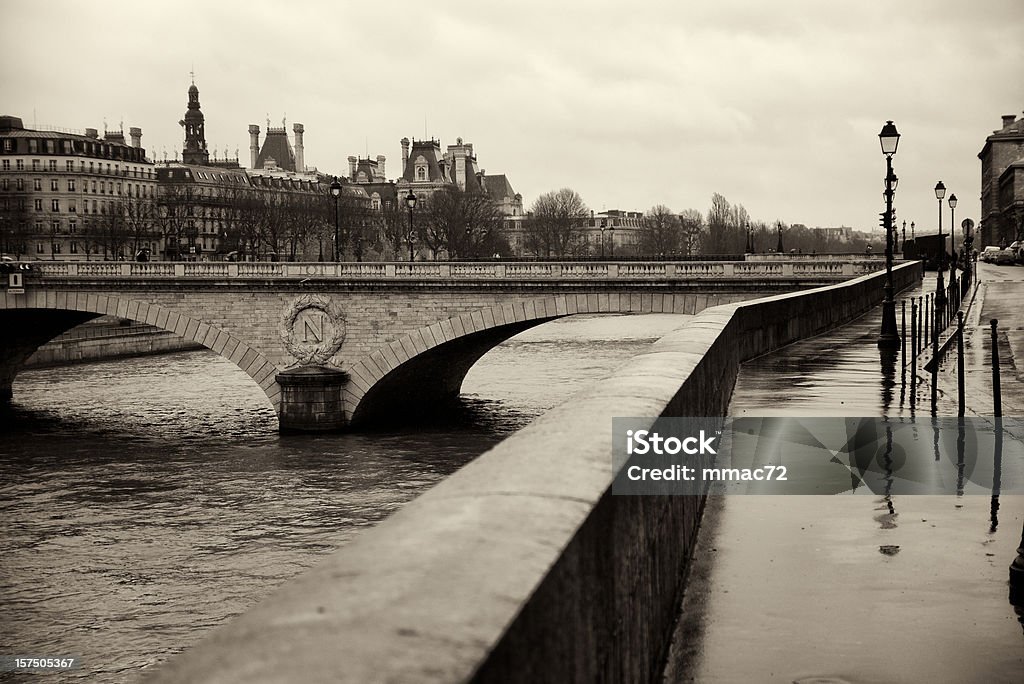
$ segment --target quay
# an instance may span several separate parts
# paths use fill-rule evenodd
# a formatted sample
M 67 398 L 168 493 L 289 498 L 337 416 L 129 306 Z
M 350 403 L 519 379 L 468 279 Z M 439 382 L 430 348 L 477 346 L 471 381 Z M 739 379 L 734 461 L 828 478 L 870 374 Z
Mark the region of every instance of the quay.
M 405 681 L 650 681 L 661 677 L 704 504 L 701 496 L 614 496 L 611 491 L 611 423 L 614 416 L 725 416 L 741 363 L 853 321 L 880 303 L 884 273 L 874 273 L 836 285 L 704 309 L 683 328 L 659 340 L 610 377 L 558 407 L 499 444 L 378 525 L 154 673 L 156 682 Z M 897 293 L 919 282 L 922 264 L 913 261 L 893 269 Z

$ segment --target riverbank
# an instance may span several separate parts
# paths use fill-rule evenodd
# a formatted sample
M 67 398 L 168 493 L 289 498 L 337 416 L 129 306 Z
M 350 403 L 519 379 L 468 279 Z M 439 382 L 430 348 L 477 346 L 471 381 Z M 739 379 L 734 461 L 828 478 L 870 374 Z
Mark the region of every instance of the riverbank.
M 201 349 L 201 345 L 188 341 L 173 333 L 150 325 L 119 319 L 112 316 L 103 316 L 75 327 L 40 347 L 24 364 L 23 368 L 36 369 L 123 358 Z

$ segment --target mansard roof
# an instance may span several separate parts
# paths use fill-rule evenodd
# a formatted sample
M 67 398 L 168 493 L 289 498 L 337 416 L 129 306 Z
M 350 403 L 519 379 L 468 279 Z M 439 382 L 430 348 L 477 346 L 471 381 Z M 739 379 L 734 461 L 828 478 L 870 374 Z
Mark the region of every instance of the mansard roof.
M 269 128 L 258 155 L 256 163 L 256 169 L 262 169 L 267 159 L 272 158 L 279 168 L 290 171 L 296 171 L 295 156 L 285 128 Z
M 516 193 L 505 175 L 501 174 L 497 175 L 485 175 L 481 178 L 485 193 L 492 199 L 497 201 L 506 198 L 515 198 Z
M 415 173 L 417 161 L 422 156 L 427 165 L 427 176 L 426 181 L 439 182 L 450 182 L 450 176 L 447 168 L 442 174 L 441 166 L 442 156 L 439 141 L 433 139 L 429 141 L 419 141 L 413 140 L 412 147 L 404 168 L 402 177 L 408 182 L 424 182 L 416 180 Z

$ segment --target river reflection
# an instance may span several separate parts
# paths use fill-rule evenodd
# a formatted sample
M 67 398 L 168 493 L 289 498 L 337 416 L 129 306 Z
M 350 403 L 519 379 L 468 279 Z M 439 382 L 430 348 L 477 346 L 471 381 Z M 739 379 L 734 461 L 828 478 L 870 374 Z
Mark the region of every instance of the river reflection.
M 0 653 L 48 656 L 79 655 L 84 667 L 57 675 L 60 681 L 123 682 L 136 680 L 141 671 L 194 643 L 209 629 L 252 606 L 278 584 L 300 572 L 529 421 L 617 367 L 646 344 L 684 323 L 686 315 L 571 317 L 525 332 L 487 354 L 467 376 L 462 400 L 444 423 L 388 432 L 327 436 L 277 435 L 274 411 L 246 374 L 211 352 L 191 352 L 21 373 L 15 384 L 13 409 L 3 416 L 3 441 L 0 447 L 0 602 L 5 614 Z M 17 681 L 7 672 L 0 681 Z

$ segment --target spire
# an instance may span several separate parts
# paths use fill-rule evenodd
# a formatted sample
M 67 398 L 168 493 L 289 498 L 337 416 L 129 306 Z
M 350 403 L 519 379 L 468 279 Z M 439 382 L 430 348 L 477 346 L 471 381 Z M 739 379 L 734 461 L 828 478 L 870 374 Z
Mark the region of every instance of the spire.
M 184 118 L 180 123 L 185 128 L 185 138 L 182 158 L 184 163 L 202 165 L 208 163 L 209 155 L 205 138 L 205 130 L 204 117 L 200 109 L 199 94 L 198 88 L 193 81 L 188 90 L 188 100 L 187 111 Z

